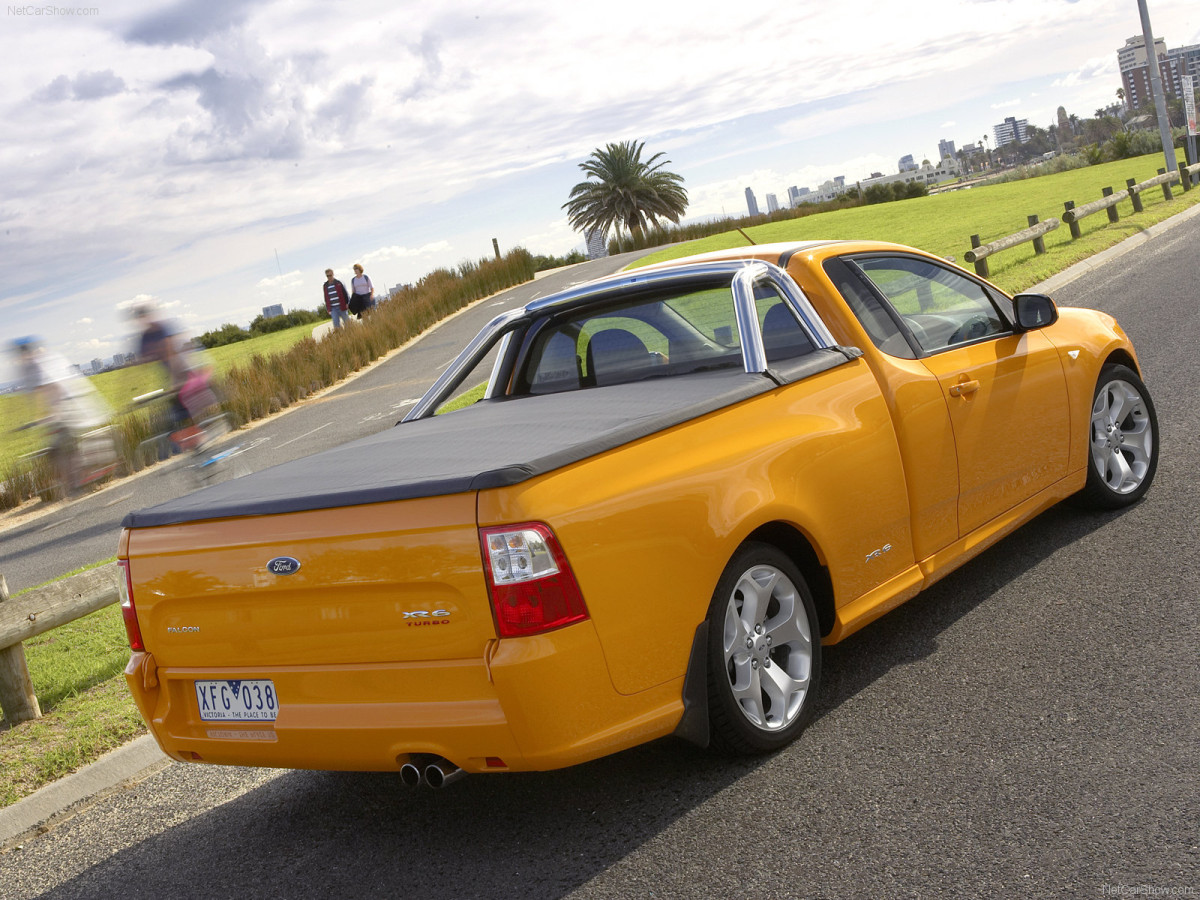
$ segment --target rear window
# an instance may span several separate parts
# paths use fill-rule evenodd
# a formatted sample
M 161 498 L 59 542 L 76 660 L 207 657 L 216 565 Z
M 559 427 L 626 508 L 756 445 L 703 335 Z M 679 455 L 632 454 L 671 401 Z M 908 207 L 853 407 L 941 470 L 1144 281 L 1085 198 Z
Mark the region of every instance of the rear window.
M 589 307 L 556 317 L 541 328 L 532 344 L 517 385 L 520 392 L 549 393 L 743 365 L 742 349 L 731 286 L 727 283 L 640 295 L 605 307 Z M 811 352 L 814 346 L 774 286 L 768 283 L 756 290 L 756 310 L 769 363 Z
M 590 307 L 551 321 L 541 328 L 528 355 L 524 378 L 519 379 L 530 393 L 545 393 L 608 385 L 704 369 L 742 365 L 739 335 L 735 319 L 732 292 L 727 284 L 678 292 L 642 296 L 603 308 Z

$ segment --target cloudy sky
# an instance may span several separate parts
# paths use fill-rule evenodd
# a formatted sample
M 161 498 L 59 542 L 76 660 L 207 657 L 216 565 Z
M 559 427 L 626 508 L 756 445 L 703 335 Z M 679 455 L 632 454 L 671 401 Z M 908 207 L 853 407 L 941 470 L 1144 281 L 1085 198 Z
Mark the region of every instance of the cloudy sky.
M 0 304 L 5 336 L 35 333 L 79 364 L 132 348 L 122 307 L 151 295 L 192 334 L 230 322 L 245 325 L 269 303 L 314 309 L 326 266 L 347 280 L 357 260 L 380 288 L 416 279 L 433 268 L 491 255 L 492 243 L 558 255 L 583 246 L 561 209 L 588 153 L 607 142 L 634 139 L 665 153 L 691 193 L 689 216 L 744 213 L 744 187 L 785 196 L 787 187 L 896 171 L 899 156 L 936 159 L 938 141 L 977 142 L 1009 114 L 1047 127 L 1059 105 L 1084 118 L 1117 98 L 1117 49 L 1141 30 L 1136 0 L 963 0 L 713 3 L 708 0 L 610 0 L 601 4 L 546 0 L 317 2 L 313 0 L 56 0 L 98 6 L 6 6 L 1 22 L 0 214 L 5 268 Z M 1149 0 L 1154 29 L 1170 48 L 1200 42 L 1200 4 L 1193 0 Z

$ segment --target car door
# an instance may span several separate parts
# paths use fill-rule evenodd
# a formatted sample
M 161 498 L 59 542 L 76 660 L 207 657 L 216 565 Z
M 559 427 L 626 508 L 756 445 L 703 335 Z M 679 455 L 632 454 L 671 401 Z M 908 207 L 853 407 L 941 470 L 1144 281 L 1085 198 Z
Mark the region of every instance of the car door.
M 955 269 L 923 257 L 891 254 L 856 257 L 852 263 L 881 293 L 907 331 L 907 337 L 922 364 L 940 385 L 951 423 L 958 464 L 958 530 L 960 538 L 1002 514 L 1066 475 L 1070 434 L 1066 382 L 1059 355 L 1048 339 L 1038 331 L 1016 333 L 1010 321 L 1010 302 L 994 289 Z

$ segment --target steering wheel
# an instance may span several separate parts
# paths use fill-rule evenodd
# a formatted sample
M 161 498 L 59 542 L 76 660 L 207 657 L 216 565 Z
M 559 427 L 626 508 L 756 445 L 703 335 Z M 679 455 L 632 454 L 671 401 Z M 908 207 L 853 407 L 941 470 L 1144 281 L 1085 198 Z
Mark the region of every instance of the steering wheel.
M 947 343 L 951 345 L 969 341 L 984 337 L 990 332 L 990 324 L 987 318 L 981 314 L 977 314 L 970 317 L 952 333 Z

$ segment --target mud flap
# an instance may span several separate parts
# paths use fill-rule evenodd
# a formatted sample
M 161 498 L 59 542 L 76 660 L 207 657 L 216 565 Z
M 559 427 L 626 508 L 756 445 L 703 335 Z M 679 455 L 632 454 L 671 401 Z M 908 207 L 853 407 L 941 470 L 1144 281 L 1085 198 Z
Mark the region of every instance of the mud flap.
M 710 742 L 710 730 L 707 688 L 708 622 L 704 621 L 696 628 L 684 682 L 682 696 L 684 711 L 673 735 L 707 750 Z

